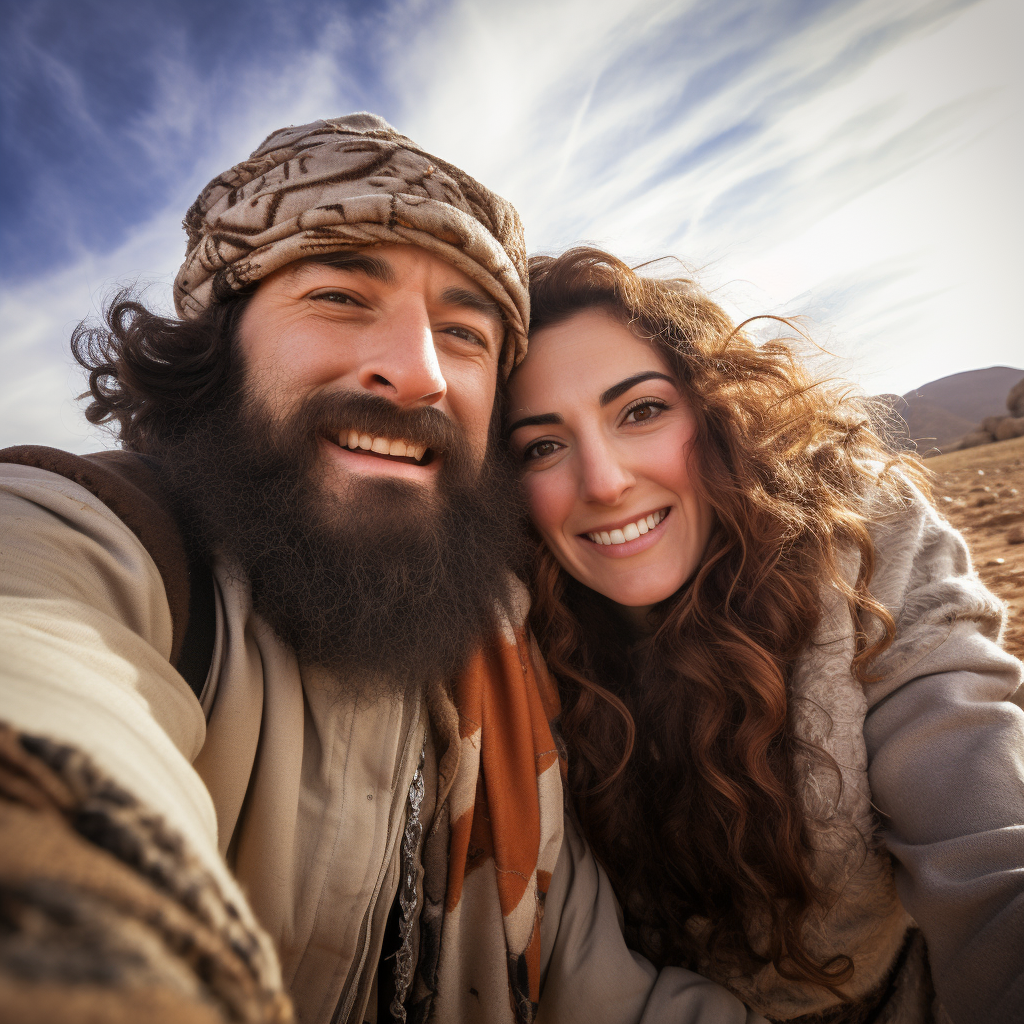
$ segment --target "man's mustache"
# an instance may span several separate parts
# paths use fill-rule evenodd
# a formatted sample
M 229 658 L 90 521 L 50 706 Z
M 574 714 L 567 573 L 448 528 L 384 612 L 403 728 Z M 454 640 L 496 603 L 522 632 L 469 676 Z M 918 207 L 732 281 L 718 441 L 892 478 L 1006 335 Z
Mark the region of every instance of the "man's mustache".
M 344 443 L 349 432 L 404 441 L 427 448 L 435 455 L 465 451 L 466 439 L 461 427 L 439 410 L 431 406 L 413 409 L 402 409 L 382 396 L 352 391 L 329 391 L 315 394 L 306 399 L 290 418 L 290 429 L 308 437 L 320 436 L 334 443 Z

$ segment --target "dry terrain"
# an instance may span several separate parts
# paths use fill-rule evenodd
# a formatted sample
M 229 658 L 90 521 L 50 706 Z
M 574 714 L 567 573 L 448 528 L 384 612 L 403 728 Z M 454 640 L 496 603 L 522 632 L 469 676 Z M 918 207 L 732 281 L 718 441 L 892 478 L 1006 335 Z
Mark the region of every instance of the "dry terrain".
M 1024 437 L 932 457 L 925 464 L 935 475 L 934 494 L 937 505 L 952 524 L 962 531 L 970 548 L 975 566 L 985 584 L 1010 605 L 1010 615 L 1005 639 L 1007 650 L 1024 659 Z

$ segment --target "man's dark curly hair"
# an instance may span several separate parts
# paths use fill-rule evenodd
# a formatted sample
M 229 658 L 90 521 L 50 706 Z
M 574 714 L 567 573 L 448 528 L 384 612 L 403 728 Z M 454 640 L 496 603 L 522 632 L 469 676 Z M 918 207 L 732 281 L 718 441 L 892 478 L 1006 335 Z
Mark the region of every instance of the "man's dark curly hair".
M 89 389 L 81 397 L 92 396 L 84 414 L 91 424 L 116 424 L 117 438 L 125 449 L 155 455 L 166 440 L 222 398 L 233 368 L 233 338 L 252 291 L 234 294 L 214 304 L 195 320 L 182 320 L 150 312 L 131 289 L 121 289 L 105 307 L 101 324 L 83 320 L 73 332 L 70 347 L 76 361 L 89 372 Z

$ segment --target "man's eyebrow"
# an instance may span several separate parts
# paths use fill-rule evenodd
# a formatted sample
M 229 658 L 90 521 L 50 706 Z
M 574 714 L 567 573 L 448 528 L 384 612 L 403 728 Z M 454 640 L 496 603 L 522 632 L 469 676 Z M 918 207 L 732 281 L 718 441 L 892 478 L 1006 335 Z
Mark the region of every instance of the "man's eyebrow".
M 461 287 L 455 286 L 447 289 L 441 294 L 441 301 L 446 304 L 465 307 L 479 312 L 493 319 L 504 328 L 505 319 L 500 307 L 496 301 L 489 296 Z
M 389 261 L 382 257 L 365 252 L 341 250 L 309 257 L 296 262 L 295 273 L 299 274 L 310 271 L 314 266 L 326 266 L 340 270 L 362 273 L 372 279 L 385 284 L 393 284 L 396 279 L 395 271 Z
M 516 421 L 506 428 L 506 436 L 510 436 L 516 430 L 524 426 L 543 425 L 562 424 L 564 421 L 561 415 L 554 413 L 547 413 L 522 418 Z
M 599 403 L 603 407 L 621 396 L 638 384 L 651 379 L 661 379 L 675 385 L 676 381 L 670 376 L 659 371 L 650 370 L 638 373 L 621 381 L 604 391 L 600 396 Z

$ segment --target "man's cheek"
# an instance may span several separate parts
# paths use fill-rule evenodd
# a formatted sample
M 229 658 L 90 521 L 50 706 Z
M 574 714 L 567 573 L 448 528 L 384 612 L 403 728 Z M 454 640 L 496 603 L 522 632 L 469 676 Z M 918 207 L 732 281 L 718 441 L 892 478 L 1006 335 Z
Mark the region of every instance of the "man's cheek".
M 500 416 L 492 415 L 492 408 L 474 410 L 474 415 L 470 418 L 463 418 L 456 421 L 462 429 L 466 444 L 472 456 L 474 464 L 478 467 L 483 463 L 488 449 L 500 435 Z

